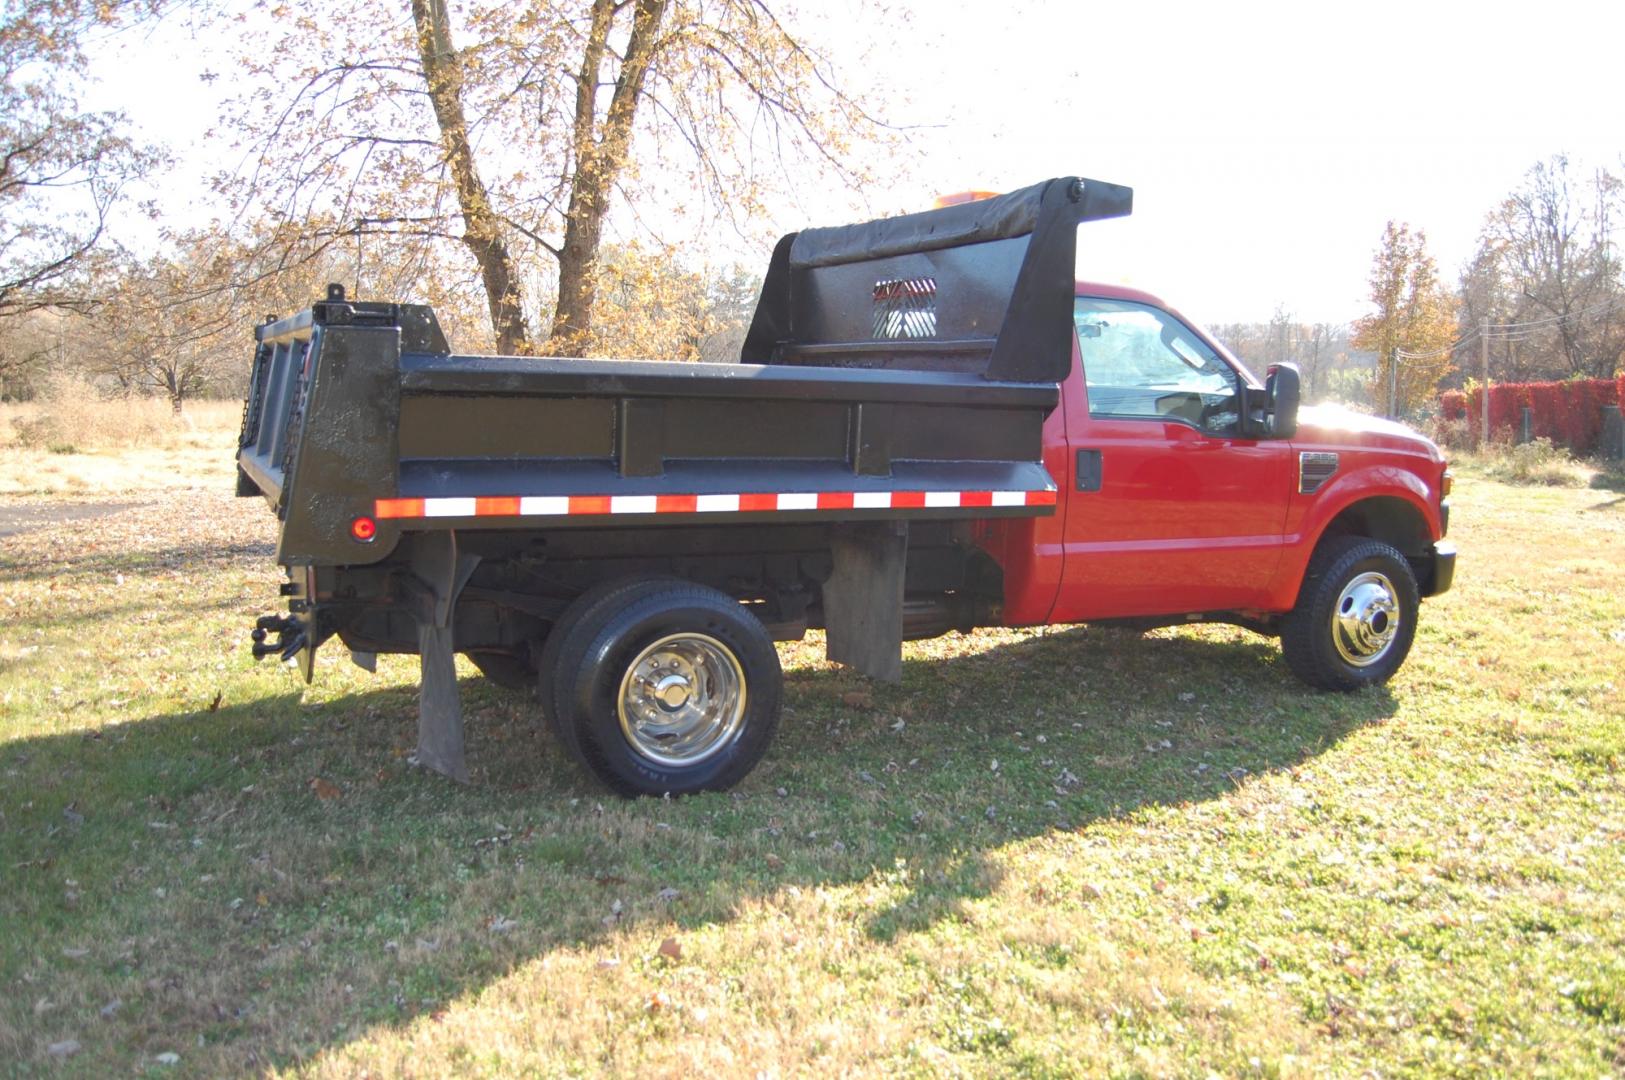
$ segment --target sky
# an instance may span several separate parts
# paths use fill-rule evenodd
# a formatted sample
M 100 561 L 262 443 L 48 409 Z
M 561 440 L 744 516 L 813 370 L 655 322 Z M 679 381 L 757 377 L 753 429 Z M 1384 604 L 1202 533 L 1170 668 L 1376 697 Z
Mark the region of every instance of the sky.
M 1578 162 L 1625 173 L 1625 95 L 1617 86 L 1625 5 L 1549 0 L 1537 6 L 1489 3 L 1122 3 L 916 0 L 907 19 L 862 22 L 847 13 L 857 0 L 826 0 L 825 43 L 867 95 L 908 130 L 911 160 L 869 203 L 899 209 L 926 208 L 937 194 L 971 189 L 1008 190 L 1056 175 L 1084 175 L 1134 187 L 1134 216 L 1085 226 L 1079 237 L 1079 276 L 1147 289 L 1201 323 L 1265 320 L 1280 306 L 1302 321 L 1346 322 L 1364 313 L 1371 260 L 1388 219 L 1423 227 L 1447 283 L 1474 250 L 1483 219 L 1535 162 L 1562 151 Z M 154 189 L 167 215 L 205 214 L 200 177 L 235 162 L 205 134 L 231 81 L 199 82 L 202 70 L 230 73 L 229 53 L 181 20 L 156 30 L 121 33 L 97 46 L 95 103 L 121 106 L 143 132 L 177 148 L 177 170 Z M 851 217 L 848 193 L 801 192 L 793 200 L 806 219 L 785 225 L 838 223 Z M 131 225 L 137 244 L 149 235 Z

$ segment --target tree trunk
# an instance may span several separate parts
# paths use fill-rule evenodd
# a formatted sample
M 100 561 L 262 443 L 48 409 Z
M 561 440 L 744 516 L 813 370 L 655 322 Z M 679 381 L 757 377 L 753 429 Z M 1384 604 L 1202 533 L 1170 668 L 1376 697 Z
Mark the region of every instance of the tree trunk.
M 639 98 L 655 52 L 656 41 L 668 0 L 637 0 L 620 74 L 600 133 L 597 129 L 596 97 L 599 69 L 605 56 L 616 6 L 615 0 L 594 0 L 591 25 L 577 82 L 574 128 L 575 167 L 567 210 L 564 241 L 559 254 L 559 290 L 547 353 L 560 356 L 582 356 L 590 341 L 599 252 L 610 196 L 626 160 Z
M 463 240 L 480 267 L 498 353 L 524 355 L 533 351 L 524 320 L 520 287 L 501 228 L 473 157 L 461 95 L 463 80 L 462 60 L 452 45 L 446 0 L 412 0 L 411 5 L 425 78 L 449 168 L 455 182 L 465 226 Z

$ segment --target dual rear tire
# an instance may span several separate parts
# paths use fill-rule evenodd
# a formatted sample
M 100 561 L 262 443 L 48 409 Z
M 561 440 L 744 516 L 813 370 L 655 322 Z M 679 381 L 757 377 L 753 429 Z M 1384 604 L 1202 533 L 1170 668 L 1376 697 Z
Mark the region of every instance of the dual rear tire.
M 539 658 L 538 691 L 542 706 L 561 744 L 602 782 L 621 795 L 680 795 L 733 787 L 761 760 L 776 730 L 782 695 L 782 672 L 773 642 L 759 620 L 726 594 L 673 577 L 604 584 L 586 592 L 570 606 L 550 633 Z

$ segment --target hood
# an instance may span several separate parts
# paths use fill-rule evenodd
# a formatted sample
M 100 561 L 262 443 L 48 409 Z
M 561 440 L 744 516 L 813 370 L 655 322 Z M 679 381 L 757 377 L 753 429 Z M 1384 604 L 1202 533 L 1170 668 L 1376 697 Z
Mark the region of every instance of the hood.
M 1337 404 L 1324 404 L 1300 408 L 1298 430 L 1292 441 L 1295 445 L 1318 444 L 1380 448 L 1417 453 L 1435 460 L 1443 460 L 1439 450 L 1432 441 L 1406 425 L 1390 420 L 1357 412 Z

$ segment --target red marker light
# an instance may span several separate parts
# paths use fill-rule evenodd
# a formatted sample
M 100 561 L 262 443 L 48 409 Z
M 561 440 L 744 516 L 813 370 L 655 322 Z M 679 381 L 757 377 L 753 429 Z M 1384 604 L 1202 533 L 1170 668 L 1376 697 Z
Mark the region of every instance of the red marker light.
M 354 519 L 351 525 L 350 530 L 353 538 L 360 542 L 370 542 L 376 538 L 377 528 L 375 521 L 371 517 L 362 516 Z

